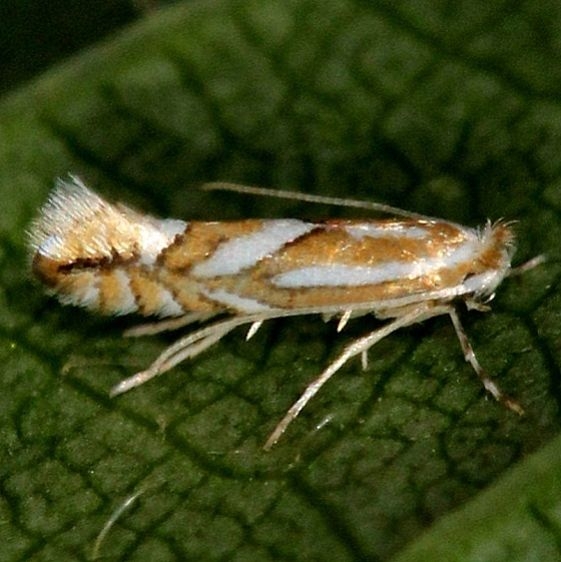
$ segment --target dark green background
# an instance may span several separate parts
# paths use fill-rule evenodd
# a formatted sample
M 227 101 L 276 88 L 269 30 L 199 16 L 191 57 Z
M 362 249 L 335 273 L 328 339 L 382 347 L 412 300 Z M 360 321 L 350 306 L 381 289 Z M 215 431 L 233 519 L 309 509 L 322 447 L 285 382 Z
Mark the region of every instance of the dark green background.
M 102 527 L 127 498 L 140 494 L 113 526 L 97 550 L 100 557 L 113 560 L 387 560 L 560 560 L 559 368 L 561 357 L 559 278 L 561 113 L 560 8 L 557 2 L 413 2 L 202 0 L 153 11 L 125 4 L 95 4 L 110 21 L 77 31 L 87 12 L 69 4 L 65 19 L 37 15 L 4 28 L 12 70 L 6 70 L 0 104 L 0 433 L 0 550 L 3 560 L 89 560 Z M 302 389 L 348 341 L 380 325 L 369 316 L 352 322 L 343 333 L 313 317 L 270 322 L 249 342 L 237 331 L 201 357 L 118 399 L 107 398 L 114 383 L 150 363 L 175 335 L 126 340 L 120 334 L 135 319 L 106 319 L 57 305 L 30 279 L 24 232 L 57 177 L 69 172 L 77 173 L 100 192 L 159 215 L 206 219 L 258 216 L 358 216 L 355 212 L 223 194 L 201 194 L 196 188 L 201 181 L 224 180 L 381 201 L 471 225 L 483 224 L 487 218 L 514 220 L 519 243 L 515 263 L 546 251 L 548 263 L 500 286 L 491 314 L 461 312 L 465 327 L 482 363 L 528 411 L 522 420 L 488 399 L 462 357 L 450 323 L 443 317 L 392 335 L 373 349 L 366 373 L 353 361 L 326 386 L 271 453 L 261 451 L 263 441 Z M 13 84 L 97 35 L 101 41 L 18 88 Z M 19 28 L 27 32 L 26 49 L 15 49 Z M 31 34 L 32 21 L 44 21 L 48 30 Z

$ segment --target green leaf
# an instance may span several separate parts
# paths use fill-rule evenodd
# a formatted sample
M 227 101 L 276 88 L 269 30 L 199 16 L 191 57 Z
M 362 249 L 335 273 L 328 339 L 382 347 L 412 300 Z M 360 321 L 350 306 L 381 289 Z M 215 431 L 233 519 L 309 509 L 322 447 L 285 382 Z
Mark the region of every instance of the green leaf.
M 463 561 L 554 560 L 560 560 L 559 534 L 561 519 L 559 512 L 561 501 L 561 476 L 560 455 L 561 441 L 559 437 L 541 451 L 522 463 L 458 512 L 444 517 L 422 538 L 414 542 L 395 558 L 396 562 L 415 562 L 439 560 Z
M 222 559 L 233 560 L 380 560 L 402 555 L 402 559 L 515 560 L 560 558 L 560 515 L 558 412 L 561 343 L 559 282 L 561 111 L 557 39 L 561 10 L 556 2 L 497 3 L 469 2 L 449 8 L 437 2 L 253 1 L 201 0 L 159 12 L 118 37 L 83 54 L 0 101 L 0 325 L 1 391 L 0 541 L 4 560 L 85 560 L 94 557 L 128 560 Z M 315 316 L 269 322 L 247 343 L 237 330 L 200 357 L 121 397 L 110 399 L 107 392 L 116 382 L 149 364 L 176 335 L 123 340 L 120 333 L 136 320 L 100 318 L 50 300 L 30 278 L 25 231 L 58 175 L 77 173 L 102 194 L 159 215 L 214 220 L 266 216 L 358 216 L 348 210 L 307 207 L 290 202 L 197 191 L 200 182 L 223 180 L 380 201 L 475 226 L 501 217 L 517 221 L 518 263 L 545 251 L 548 263 L 500 286 L 491 314 L 462 312 L 465 328 L 483 365 L 527 410 L 522 419 L 488 399 L 463 359 L 450 322 L 442 317 L 394 334 L 373 348 L 366 372 L 353 360 L 324 387 L 269 454 L 261 449 L 264 440 L 302 390 L 348 342 L 380 325 L 370 316 L 355 320 L 340 334 Z

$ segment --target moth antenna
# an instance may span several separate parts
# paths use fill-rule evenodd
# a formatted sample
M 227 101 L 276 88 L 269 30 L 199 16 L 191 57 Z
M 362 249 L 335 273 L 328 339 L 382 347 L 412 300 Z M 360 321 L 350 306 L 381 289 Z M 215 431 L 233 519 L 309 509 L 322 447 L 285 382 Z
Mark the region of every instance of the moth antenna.
M 296 191 L 292 191 L 244 185 L 226 182 L 210 182 L 202 185 L 200 190 L 207 191 L 228 191 L 243 194 L 262 196 L 313 203 L 363 209 L 395 216 L 400 216 L 417 220 L 431 218 L 424 215 L 408 211 L 385 204 L 366 201 L 309 194 Z
M 510 269 L 508 273 L 508 277 L 513 277 L 521 275 L 530 270 L 541 265 L 547 261 L 547 258 L 545 254 L 541 254 L 523 263 L 516 267 Z

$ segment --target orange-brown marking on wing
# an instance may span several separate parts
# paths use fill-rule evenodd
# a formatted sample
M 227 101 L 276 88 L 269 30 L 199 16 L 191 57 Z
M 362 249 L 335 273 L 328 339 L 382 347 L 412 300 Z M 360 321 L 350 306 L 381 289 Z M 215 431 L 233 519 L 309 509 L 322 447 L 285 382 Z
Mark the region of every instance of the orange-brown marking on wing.
M 250 234 L 262 228 L 263 220 L 247 220 L 246 221 L 224 222 L 191 222 L 184 235 L 177 238 L 175 242 L 161 253 L 159 261 L 159 266 L 173 270 L 187 270 L 196 264 L 211 256 L 222 242 L 241 236 Z

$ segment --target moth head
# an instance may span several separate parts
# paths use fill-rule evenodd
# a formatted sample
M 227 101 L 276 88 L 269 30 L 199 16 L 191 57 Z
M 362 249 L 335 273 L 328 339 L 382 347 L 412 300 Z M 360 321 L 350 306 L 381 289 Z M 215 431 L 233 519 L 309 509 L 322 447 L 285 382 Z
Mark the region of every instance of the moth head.
M 465 279 L 464 284 L 476 297 L 482 299 L 492 296 L 497 287 L 508 274 L 511 268 L 511 263 L 515 250 L 515 237 L 511 223 L 499 221 L 494 223 L 488 222 L 477 234 L 480 249 L 477 256 L 473 261 L 473 269 L 469 276 Z

